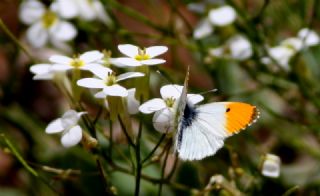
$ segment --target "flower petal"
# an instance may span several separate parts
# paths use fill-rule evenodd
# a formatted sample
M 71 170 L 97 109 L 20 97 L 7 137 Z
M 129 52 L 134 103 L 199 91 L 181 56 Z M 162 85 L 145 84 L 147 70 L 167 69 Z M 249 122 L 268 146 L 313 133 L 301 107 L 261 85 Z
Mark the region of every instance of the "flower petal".
M 165 108 L 156 112 L 155 113 L 153 117 L 153 125 L 156 130 L 162 133 L 167 133 L 173 131 L 174 126 L 174 122 L 173 111 L 168 108 Z
M 164 53 L 168 50 L 168 47 L 164 46 L 154 46 L 146 48 L 146 54 L 149 55 L 150 58 L 152 58 L 156 56 L 160 55 Z
M 102 98 L 102 99 L 106 98 L 107 95 L 102 91 L 104 90 L 100 91 L 93 96 L 96 98 Z
M 316 45 L 320 43 L 320 39 L 317 33 L 314 31 L 307 28 L 305 28 L 301 29 L 298 33 L 298 37 L 303 40 L 304 40 L 304 45 L 308 46 L 312 46 Z
M 136 67 L 137 66 L 141 66 L 142 64 L 141 62 L 132 58 L 122 57 L 118 58 L 117 58 L 115 62 L 116 62 L 121 65 Z
M 45 130 L 45 132 L 49 134 L 62 132 L 64 130 L 64 126 L 63 128 L 61 118 L 57 118 L 59 119 L 56 119 L 49 123 Z
M 204 99 L 202 95 L 196 94 L 187 94 L 187 99 L 190 103 L 195 104 L 199 103 L 200 102 Z
M 52 70 L 57 71 L 65 71 L 75 68 L 70 65 L 58 64 L 53 64 L 52 66 Z
M 93 3 L 92 1 L 92 6 L 93 6 L 96 12 L 97 18 L 105 24 L 109 26 L 112 26 L 113 24 L 111 19 L 107 12 L 106 12 L 104 7 L 102 3 L 99 1 L 94 1 Z
M 155 99 L 152 99 L 142 104 L 139 108 L 140 112 L 147 114 L 149 114 L 160 110 L 167 107 L 166 106 L 166 105 L 163 99 L 157 98 L 153 98 Z
M 61 138 L 61 142 L 64 147 L 71 147 L 77 144 L 81 141 L 82 137 L 82 130 L 80 126 L 78 125 L 71 128 L 71 129 L 66 131 L 62 136 Z
M 70 23 L 65 21 L 60 21 L 55 25 L 50 28 L 50 33 L 53 38 L 54 36 L 54 39 L 62 41 L 67 41 L 71 40 L 77 35 L 77 31 L 75 27 Z
M 86 63 L 91 63 L 102 59 L 104 55 L 101 52 L 97 51 L 88 51 L 90 52 L 86 52 L 79 57 L 82 60 Z
M 210 10 L 209 15 L 209 19 L 211 23 L 217 26 L 225 26 L 230 24 L 233 23 L 236 18 L 236 13 L 234 9 L 230 6 L 222 6 L 222 7 L 215 9 Z
M 33 47 L 36 48 L 40 48 L 44 46 L 47 43 L 48 39 L 48 33 L 42 26 L 41 22 L 36 22 L 38 23 L 33 24 L 27 31 L 26 35 L 28 40 Z
M 303 47 L 303 42 L 300 38 L 292 37 L 290 38 L 288 38 L 281 42 L 281 45 L 289 47 L 291 47 L 297 51 L 300 51 Z
M 167 62 L 163 59 L 147 59 L 149 60 L 145 60 L 139 61 L 142 63 L 140 64 L 149 65 L 154 65 L 161 64 Z
M 91 21 L 95 19 L 96 17 L 96 12 L 93 7 L 91 2 L 94 2 L 93 1 L 89 2 L 91 1 L 86 0 L 81 0 L 83 1 L 77 1 L 77 5 L 79 8 L 79 14 L 80 18 L 87 21 Z
M 71 0 L 57 0 L 54 5 L 53 5 L 54 3 L 52 3 L 51 7 L 54 6 L 57 6 L 54 9 L 60 16 L 64 18 L 69 19 L 76 17 L 78 15 L 78 11 L 77 6 L 75 1 Z
M 118 48 L 121 53 L 129 57 L 134 58 L 138 55 L 138 50 L 140 49 L 136 46 L 129 44 L 121 44 L 123 45 L 118 45 Z
M 120 81 L 124 80 L 129 78 L 140 77 L 144 76 L 144 74 L 139 72 L 126 72 L 128 73 L 121 74 L 118 76 L 117 77 L 117 82 Z
M 77 81 L 77 85 L 88 88 L 104 88 L 105 86 L 105 84 L 103 80 L 94 78 L 85 78 L 81 79 Z
M 126 101 L 127 99 L 127 106 L 129 114 L 135 114 L 139 112 L 139 109 L 140 103 L 135 97 L 135 95 L 136 89 L 134 88 L 130 89 L 128 89 L 128 95 Z
M 72 59 L 68 57 L 60 55 L 52 55 L 49 59 L 50 62 L 60 64 L 69 65 L 72 61 Z
M 109 96 L 116 96 L 125 97 L 129 94 L 128 93 L 127 89 L 117 84 L 110 86 L 105 86 L 103 90 L 104 93 Z
M 90 71 L 95 75 L 103 80 L 105 80 L 108 76 L 109 74 L 113 72 L 110 68 L 105 67 L 101 66 L 91 66 L 90 68 L 86 68 Z
M 201 39 L 208 36 L 209 35 L 213 32 L 213 27 L 209 20 L 207 19 L 203 19 L 205 20 L 200 21 L 195 28 L 194 32 L 193 33 L 193 37 L 196 39 Z
M 162 86 L 160 90 L 161 97 L 164 99 L 168 98 L 172 98 L 170 97 L 177 99 L 180 97 L 182 92 L 183 86 L 177 85 L 164 85 L 166 86 Z
M 52 80 L 54 77 L 54 73 L 48 73 L 46 74 L 40 74 L 33 76 L 33 80 Z
M 23 1 L 20 7 L 19 13 L 19 17 L 22 22 L 26 24 L 30 24 L 34 23 L 40 19 L 41 17 L 45 12 L 45 8 L 43 4 L 41 2 L 33 0 L 28 0 L 30 1 Z
M 30 71 L 34 74 L 44 74 L 50 72 L 51 65 L 49 64 L 37 64 L 35 65 L 34 65 L 30 67 Z
M 62 125 L 65 129 L 69 129 L 71 127 L 75 126 L 78 122 L 80 118 L 80 117 L 76 111 L 74 110 L 70 110 L 66 111 L 63 115 L 61 119 Z

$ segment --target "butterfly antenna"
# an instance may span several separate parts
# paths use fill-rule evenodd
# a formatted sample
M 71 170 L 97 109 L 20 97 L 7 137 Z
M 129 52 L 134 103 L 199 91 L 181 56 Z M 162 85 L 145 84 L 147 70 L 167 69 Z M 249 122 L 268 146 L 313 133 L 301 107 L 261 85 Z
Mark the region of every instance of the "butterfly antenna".
M 209 93 L 217 92 L 219 90 L 217 89 L 213 89 L 206 91 L 205 91 L 198 94 L 203 95 Z
M 173 83 L 172 79 L 168 76 L 169 75 L 164 72 L 159 70 L 155 71 L 163 78 L 168 82 L 166 83 L 172 84 L 173 84 Z

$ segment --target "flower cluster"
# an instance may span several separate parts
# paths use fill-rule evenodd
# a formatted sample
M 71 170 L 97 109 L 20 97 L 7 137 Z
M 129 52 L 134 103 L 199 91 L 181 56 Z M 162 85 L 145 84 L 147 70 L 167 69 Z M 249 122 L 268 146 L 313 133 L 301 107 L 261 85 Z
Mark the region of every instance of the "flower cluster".
M 82 87 L 99 90 L 93 96 L 97 98 L 118 97 L 126 97 L 126 104 L 129 114 L 133 114 L 138 112 L 139 102 L 135 97 L 136 88 L 133 88 L 128 90 L 123 86 L 119 84 L 123 81 L 132 78 L 142 77 L 146 75 L 143 73 L 131 71 L 117 75 L 115 71 L 109 67 L 106 67 L 106 61 L 114 65 L 122 68 L 127 67 L 127 68 L 141 66 L 154 65 L 163 63 L 166 61 L 155 57 L 162 54 L 167 51 L 167 47 L 163 46 L 153 46 L 142 49 L 136 46 L 128 44 L 118 46 L 120 52 L 129 57 L 110 58 L 107 54 L 97 51 L 89 51 L 82 54 L 70 57 L 59 55 L 54 55 L 49 58 L 49 63 L 36 64 L 30 67 L 30 71 L 35 74 L 33 78 L 35 80 L 52 80 L 58 83 L 61 79 L 60 75 L 64 75 L 64 80 L 69 80 L 69 72 L 80 74 L 72 74 L 72 81 L 77 80 L 73 84 L 77 85 L 72 87 L 72 91 L 76 91 L 76 88 Z M 62 132 L 63 135 L 61 139 L 63 146 L 68 147 L 75 145 L 81 141 L 82 135 L 82 128 L 77 124 L 83 112 L 78 113 L 73 110 L 68 110 L 62 117 L 51 122 L 46 129 L 46 133 L 57 133 Z M 87 71 L 86 75 L 91 73 L 91 77 L 81 77 L 80 71 Z M 113 106 L 109 105 L 108 108 Z M 123 99 L 117 99 L 121 101 Z
M 59 48 L 65 48 L 65 42 L 73 40 L 77 35 L 77 30 L 75 26 L 70 22 L 65 20 L 77 17 L 81 19 L 89 21 L 96 19 L 108 24 L 112 23 L 108 15 L 105 11 L 100 1 L 94 0 L 95 1 L 87 0 L 70 0 L 66 1 L 58 0 L 52 2 L 48 8 L 41 2 L 37 0 L 24 0 L 20 7 L 19 17 L 22 22 L 27 25 L 30 25 L 26 33 L 26 37 L 28 42 L 35 48 L 41 48 L 50 42 L 54 47 Z
M 291 58 L 298 52 L 309 47 L 311 47 L 319 44 L 320 43 L 320 39 L 318 35 L 315 31 L 306 28 L 302 28 L 298 33 L 296 37 L 291 37 L 286 39 L 280 43 L 280 45 L 268 48 L 268 53 L 269 57 L 263 57 L 261 61 L 265 64 L 269 64 L 273 63 L 273 61 L 282 67 L 284 70 L 289 71 L 290 67 L 289 63 Z

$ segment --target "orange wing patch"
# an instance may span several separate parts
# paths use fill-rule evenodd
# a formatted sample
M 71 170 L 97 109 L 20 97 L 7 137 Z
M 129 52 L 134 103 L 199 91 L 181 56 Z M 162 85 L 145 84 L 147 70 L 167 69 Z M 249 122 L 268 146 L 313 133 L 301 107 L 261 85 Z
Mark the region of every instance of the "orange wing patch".
M 226 120 L 226 126 L 227 132 L 231 135 L 238 132 L 242 129 L 242 130 L 251 125 L 259 116 L 259 112 L 256 107 L 249 104 L 237 102 L 231 102 L 226 104 L 226 110 L 225 114 Z

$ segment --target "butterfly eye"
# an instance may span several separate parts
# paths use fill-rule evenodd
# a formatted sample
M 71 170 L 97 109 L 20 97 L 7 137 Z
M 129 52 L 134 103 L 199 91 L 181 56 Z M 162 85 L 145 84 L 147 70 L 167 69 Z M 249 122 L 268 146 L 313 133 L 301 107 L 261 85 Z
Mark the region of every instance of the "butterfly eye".
M 227 107 L 226 112 L 228 112 L 232 109 L 228 108 Z

